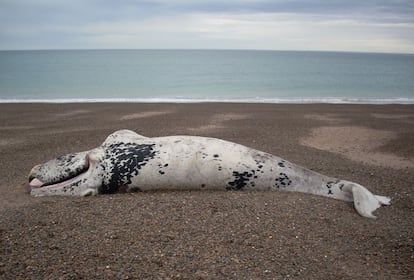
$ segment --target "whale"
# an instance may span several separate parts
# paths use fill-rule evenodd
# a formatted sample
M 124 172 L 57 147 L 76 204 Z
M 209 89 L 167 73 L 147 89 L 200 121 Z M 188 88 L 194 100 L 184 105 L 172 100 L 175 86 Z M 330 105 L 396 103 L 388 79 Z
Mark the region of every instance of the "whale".
M 61 196 L 86 196 L 124 192 L 133 192 L 157 190 L 216 190 L 239 191 L 286 191 L 308 193 L 353 203 L 355 209 L 363 217 L 376 218 L 373 212 L 381 206 L 390 204 L 391 199 L 385 196 L 375 195 L 363 186 L 357 183 L 324 175 L 293 163 L 274 155 L 239 144 L 216 138 L 184 135 L 159 137 L 146 137 L 129 130 L 119 130 L 109 135 L 101 145 L 90 150 L 63 155 L 33 167 L 29 173 L 29 184 L 30 194 L 35 197 L 60 195 Z

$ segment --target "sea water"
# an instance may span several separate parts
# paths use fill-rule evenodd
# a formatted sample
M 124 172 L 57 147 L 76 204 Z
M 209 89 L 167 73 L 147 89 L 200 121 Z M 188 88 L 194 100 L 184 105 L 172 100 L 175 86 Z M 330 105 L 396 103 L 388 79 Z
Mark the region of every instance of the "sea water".
M 120 102 L 207 102 L 211 101 L 236 102 L 300 103 L 315 102 L 342 103 L 414 103 L 414 54 L 392 54 L 328 52 L 219 50 L 46 50 L 44 51 L 0 51 L 0 102 L 93 102 L 97 101 Z

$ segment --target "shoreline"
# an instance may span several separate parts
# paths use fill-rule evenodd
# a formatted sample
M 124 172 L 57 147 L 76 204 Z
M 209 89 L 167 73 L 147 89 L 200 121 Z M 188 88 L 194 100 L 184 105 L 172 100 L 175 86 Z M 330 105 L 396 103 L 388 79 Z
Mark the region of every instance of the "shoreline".
M 283 104 L 287 105 L 304 104 L 336 104 L 359 105 L 410 105 L 414 104 L 414 98 L 407 98 L 403 97 L 399 98 L 379 98 L 375 99 L 363 98 L 352 98 L 330 97 L 323 98 L 252 98 L 228 99 L 176 98 L 120 98 L 116 99 L 108 98 L 72 98 L 50 99 L 14 99 L 0 98 L 0 104 L 83 104 L 117 103 L 142 104 L 197 104 L 204 103 L 208 104 L 215 103 L 266 104 Z
M 2 103 L 0 107 L 0 151 L 2 155 L 0 173 L 0 275 L 6 279 L 25 278 L 95 278 L 180 278 L 197 278 L 282 279 L 286 278 L 305 279 L 360 279 L 377 278 L 414 279 L 414 239 L 414 205 L 414 167 L 404 164 L 414 161 L 414 105 L 314 104 L 214 103 L 90 103 L 34 104 Z M 392 204 L 375 212 L 377 220 L 365 219 L 357 215 L 351 204 L 301 193 L 275 192 L 178 191 L 106 195 L 82 198 L 72 197 L 52 197 L 34 198 L 27 194 L 27 174 L 33 166 L 60 155 L 94 148 L 102 142 L 108 134 L 119 129 L 130 129 L 149 137 L 172 135 L 198 135 L 224 139 L 277 155 L 289 161 L 323 174 L 359 183 L 375 193 L 392 197 Z

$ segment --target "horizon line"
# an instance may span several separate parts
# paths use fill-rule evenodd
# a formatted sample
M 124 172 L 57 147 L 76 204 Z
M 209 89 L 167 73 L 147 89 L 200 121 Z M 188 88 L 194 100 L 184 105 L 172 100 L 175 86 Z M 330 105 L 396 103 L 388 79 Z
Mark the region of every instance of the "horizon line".
M 249 49 L 217 48 L 55 48 L 57 49 L 49 48 L 35 48 L 31 49 L 0 49 L 0 52 L 25 51 L 252 51 L 275 52 L 309 52 L 342 53 L 351 53 L 374 54 L 391 54 L 410 55 L 414 55 L 414 52 L 399 52 L 365 51 L 339 50 L 301 50 L 297 49 L 293 50 L 281 49 Z
M 162 103 L 181 104 L 204 103 L 215 103 L 264 104 L 360 104 L 383 105 L 391 104 L 408 105 L 414 105 L 414 98 L 405 97 L 387 98 L 345 98 L 337 97 L 309 98 L 228 98 L 223 98 L 225 99 L 215 98 L 210 99 L 206 98 L 187 98 L 181 97 L 183 98 L 41 98 L 37 99 L 29 98 L 0 98 L 0 104 L 33 104 L 37 103 L 44 104 L 57 104 L 80 103 L 151 103 L 158 104 Z

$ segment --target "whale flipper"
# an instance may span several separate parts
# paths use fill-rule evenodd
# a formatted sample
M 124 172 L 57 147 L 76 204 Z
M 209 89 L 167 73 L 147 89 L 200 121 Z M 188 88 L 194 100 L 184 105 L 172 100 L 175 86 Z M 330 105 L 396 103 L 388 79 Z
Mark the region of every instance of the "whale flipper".
M 354 205 L 355 208 L 360 215 L 369 218 L 377 218 L 373 214 L 374 211 L 383 205 L 389 205 L 391 200 L 390 198 L 383 196 L 374 195 L 364 187 L 358 184 L 354 183 L 351 189 L 353 195 Z

